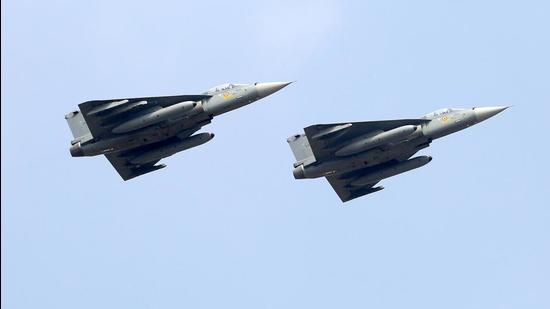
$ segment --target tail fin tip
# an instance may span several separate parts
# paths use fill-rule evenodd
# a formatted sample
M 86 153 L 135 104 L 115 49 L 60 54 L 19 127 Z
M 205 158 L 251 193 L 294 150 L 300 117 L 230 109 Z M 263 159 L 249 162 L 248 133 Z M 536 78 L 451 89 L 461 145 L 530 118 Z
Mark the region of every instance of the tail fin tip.
M 315 161 L 315 158 L 312 151 L 308 140 L 306 134 L 297 134 L 288 138 L 287 140 L 295 158 L 297 162 L 294 165 L 296 166 L 302 164 L 306 164 L 306 165 Z
M 72 134 L 74 138 L 71 144 L 74 144 L 80 142 L 84 142 L 92 139 L 93 137 L 82 114 L 78 111 L 73 111 L 65 115 L 65 118 L 67 122 Z

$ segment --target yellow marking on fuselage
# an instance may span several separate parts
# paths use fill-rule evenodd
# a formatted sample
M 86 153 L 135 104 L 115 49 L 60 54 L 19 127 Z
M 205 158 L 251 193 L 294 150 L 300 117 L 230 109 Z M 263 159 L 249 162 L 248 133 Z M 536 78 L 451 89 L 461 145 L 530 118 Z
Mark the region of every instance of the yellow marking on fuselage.
M 443 123 L 447 123 L 449 119 L 448 116 L 445 116 L 441 118 L 441 120 Z
M 232 93 L 228 92 L 224 92 L 226 93 L 223 93 L 223 98 L 226 100 L 232 97 Z

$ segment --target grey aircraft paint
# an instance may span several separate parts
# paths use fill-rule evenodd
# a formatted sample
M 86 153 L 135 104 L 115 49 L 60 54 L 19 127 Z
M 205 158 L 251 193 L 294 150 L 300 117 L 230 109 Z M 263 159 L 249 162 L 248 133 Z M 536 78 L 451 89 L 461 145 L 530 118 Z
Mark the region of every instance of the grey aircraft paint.
M 70 113 L 65 116 L 74 138 L 71 142 L 70 153 L 74 157 L 105 155 L 123 179 L 127 180 L 166 167 L 162 164 L 155 165 L 162 159 L 184 150 L 198 146 L 209 141 L 215 136 L 211 133 L 203 133 L 193 134 L 209 123 L 214 117 L 249 104 L 276 92 L 290 84 L 292 82 L 270 82 L 266 83 L 242 84 L 226 84 L 211 88 L 202 94 L 158 97 L 128 98 L 90 101 L 79 104 L 79 109 Z
M 305 134 L 297 134 L 287 139 L 296 159 L 293 172 L 295 179 L 303 179 L 325 177 L 343 202 L 368 194 L 383 190 L 382 186 L 374 187 L 379 181 L 423 166 L 431 161 L 431 157 L 425 156 L 411 157 L 420 150 L 429 146 L 433 140 L 464 129 L 487 119 L 506 109 L 508 107 L 478 107 L 469 109 L 441 109 L 417 119 L 408 119 L 347 123 L 319 124 L 304 128 Z

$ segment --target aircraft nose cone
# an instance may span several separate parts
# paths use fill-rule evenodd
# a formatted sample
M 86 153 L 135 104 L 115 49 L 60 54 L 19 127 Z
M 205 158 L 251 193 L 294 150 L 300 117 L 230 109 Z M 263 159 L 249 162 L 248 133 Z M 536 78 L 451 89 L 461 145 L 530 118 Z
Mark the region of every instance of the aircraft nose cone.
M 475 115 L 478 123 L 485 120 L 503 111 L 509 107 L 499 106 L 495 106 L 497 107 L 478 107 L 474 108 Z
M 288 85 L 292 83 L 293 82 L 268 82 L 264 83 L 257 83 L 256 86 L 256 90 L 257 90 L 260 97 L 261 98 L 263 98 L 280 90 Z

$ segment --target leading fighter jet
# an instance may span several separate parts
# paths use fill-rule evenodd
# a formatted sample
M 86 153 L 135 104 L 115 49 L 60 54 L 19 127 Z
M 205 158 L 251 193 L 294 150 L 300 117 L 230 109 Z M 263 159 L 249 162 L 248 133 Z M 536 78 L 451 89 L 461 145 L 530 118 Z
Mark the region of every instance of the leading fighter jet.
M 293 176 L 298 179 L 325 177 L 344 203 L 361 196 L 382 190 L 383 186 L 375 186 L 379 181 L 423 166 L 433 159 L 429 156 L 411 157 L 420 150 L 428 147 L 433 140 L 464 129 L 487 119 L 506 109 L 508 107 L 477 107 L 469 109 L 441 109 L 417 119 L 407 119 L 380 121 L 325 124 L 312 125 L 304 129 L 305 133 L 291 136 L 287 140 L 297 161 L 294 165 Z
M 79 109 L 70 113 L 65 116 L 74 138 L 71 142 L 70 153 L 74 157 L 105 155 L 123 179 L 127 180 L 165 167 L 164 163 L 156 165 L 159 160 L 184 150 L 206 143 L 214 137 L 214 133 L 203 133 L 193 134 L 209 123 L 213 117 L 244 106 L 269 95 L 287 86 L 291 82 L 269 82 L 267 83 L 241 84 L 226 84 L 214 87 L 201 94 L 157 97 L 128 98 L 120 99 L 90 101 L 79 104 Z

